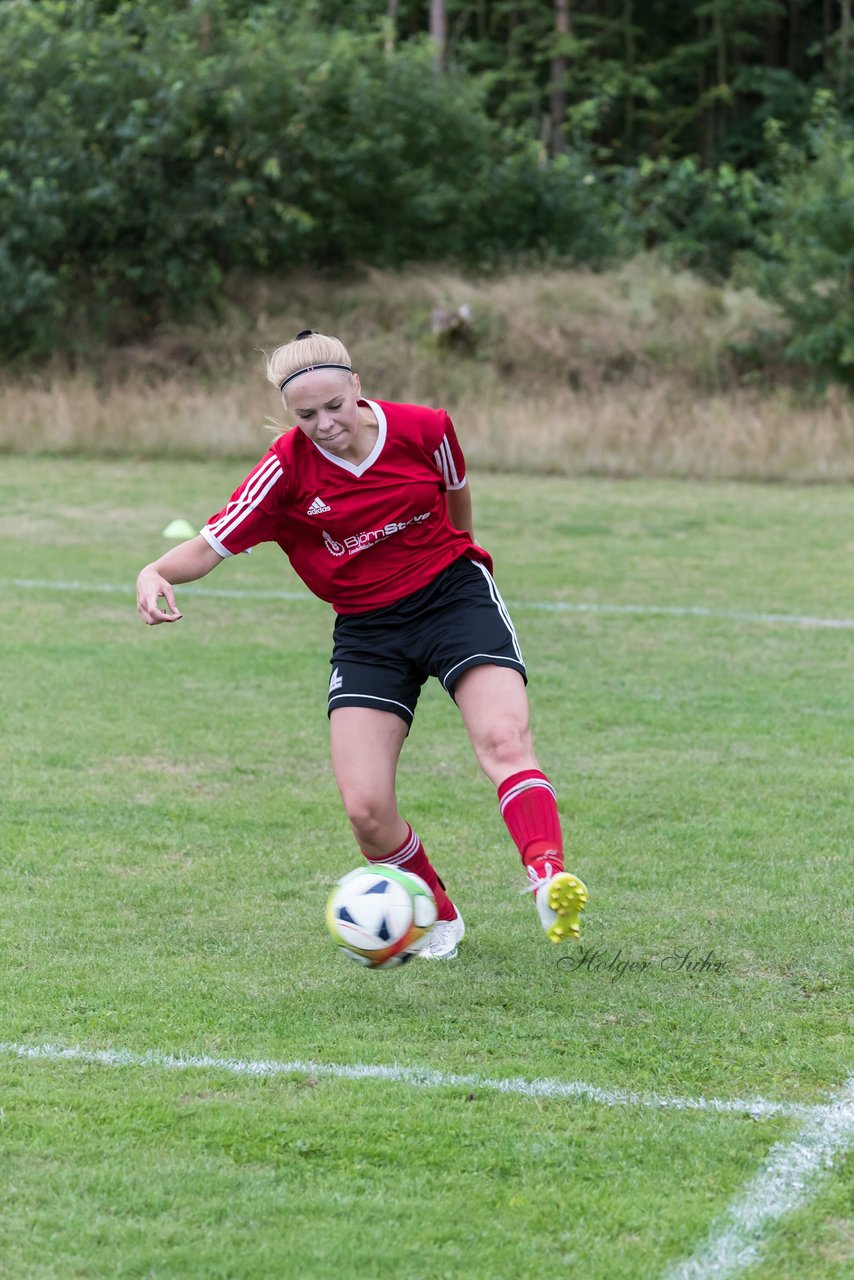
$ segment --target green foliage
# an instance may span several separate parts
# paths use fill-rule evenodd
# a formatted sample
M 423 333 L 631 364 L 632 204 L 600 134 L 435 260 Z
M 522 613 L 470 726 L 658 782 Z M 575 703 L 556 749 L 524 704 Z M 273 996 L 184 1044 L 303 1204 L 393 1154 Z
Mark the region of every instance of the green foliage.
M 12 303 L 0 325 L 0 342 L 9 355 L 41 354 L 91 328 L 121 333 L 216 301 L 228 271 L 280 271 L 308 263 L 333 265 L 362 260 L 377 264 L 454 257 L 475 266 L 544 247 L 591 262 L 607 254 L 601 188 L 584 184 L 584 162 L 566 157 L 552 166 L 526 138 L 506 133 L 485 114 L 481 82 L 435 76 L 427 43 L 410 41 L 391 57 L 373 33 L 329 32 L 293 13 L 281 40 L 283 14 L 274 6 L 252 6 L 236 19 L 216 0 L 199 9 L 120 4 L 105 12 L 52 0 L 41 6 L 7 6 L 0 17 L 0 72 L 11 88 L 0 109 L 0 287 Z
M 729 164 L 722 164 L 714 169 L 702 169 L 693 156 L 674 161 L 665 157 L 657 160 L 643 159 L 638 166 L 621 174 L 622 198 L 631 233 L 639 234 L 647 248 L 660 246 L 666 259 L 676 265 L 690 268 L 712 277 L 721 278 L 730 274 L 736 254 L 754 248 L 761 229 L 768 219 L 772 198 L 768 185 L 752 169 L 738 171 Z
M 480 266 L 494 265 L 506 257 L 511 247 L 516 257 L 528 255 L 538 260 L 555 258 L 600 268 L 621 251 L 623 230 L 612 184 L 586 158 L 582 151 L 568 151 L 549 161 L 539 144 L 520 136 L 494 160 L 482 188 L 485 196 L 479 203 L 476 218 L 470 222 L 461 249 L 461 257 Z
M 34 6 L 6 6 L 0 26 L 4 78 L 11 88 L 2 105 L 0 257 L 0 288 L 14 302 L 3 324 L 3 344 L 12 355 L 47 350 L 61 332 L 72 333 L 82 320 L 105 327 L 119 320 L 127 303 L 143 312 L 212 290 L 221 276 L 210 224 L 222 223 L 224 210 L 235 201 L 234 185 L 211 182 L 212 151 L 206 89 L 199 81 L 198 33 L 188 13 L 162 28 L 155 12 L 121 6 L 96 21 L 90 5 L 74 11 L 60 2 Z
M 120 340 L 219 303 L 229 274 L 283 273 L 305 265 L 336 270 L 359 261 L 382 267 L 439 259 L 481 269 L 512 261 L 561 261 L 598 267 L 622 254 L 655 243 L 671 261 L 721 278 L 745 250 L 780 263 L 768 224 L 774 192 L 762 122 L 781 120 L 790 143 L 817 162 L 815 121 L 803 132 L 813 87 L 831 81 L 843 106 L 851 94 L 842 36 L 827 30 L 817 0 L 689 0 L 579 0 L 571 6 L 570 32 L 558 35 L 551 0 L 448 0 L 448 72 L 435 72 L 426 0 L 314 0 L 255 3 L 251 0 L 45 0 L 0 5 L 0 282 L 6 304 L 0 316 L 0 349 L 9 360 L 44 356 L 59 347 L 73 354 L 102 339 Z M 835 370 L 847 365 L 848 339 L 809 322 L 811 338 L 798 357 Z M 778 193 L 784 217 L 795 216 L 800 175 L 795 164 Z
M 792 143 L 774 121 L 769 123 L 767 135 L 776 152 L 779 171 L 773 220 L 759 244 L 763 257 L 752 258 L 752 278 L 760 292 L 775 301 L 789 320 L 791 336 L 785 351 L 786 358 L 854 385 L 854 130 L 840 115 L 828 93 L 820 93 L 815 100 L 804 142 Z

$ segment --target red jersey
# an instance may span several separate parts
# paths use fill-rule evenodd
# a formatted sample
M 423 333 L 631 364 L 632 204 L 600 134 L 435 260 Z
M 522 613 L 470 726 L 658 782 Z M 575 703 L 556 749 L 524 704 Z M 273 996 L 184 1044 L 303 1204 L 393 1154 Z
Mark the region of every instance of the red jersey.
M 220 512 L 212 517 L 201 533 L 221 556 L 237 554 L 263 542 L 277 542 L 308 589 L 342 614 L 356 614 L 388 606 L 425 586 L 462 555 L 480 561 L 492 572 L 491 558 L 467 533 L 453 528 L 448 517 L 445 491 L 462 488 L 466 482 L 465 463 L 450 419 L 444 410 L 388 402 L 360 401 L 370 407 L 378 422 L 377 440 L 369 456 L 358 465 L 324 450 L 296 427 L 277 439 Z

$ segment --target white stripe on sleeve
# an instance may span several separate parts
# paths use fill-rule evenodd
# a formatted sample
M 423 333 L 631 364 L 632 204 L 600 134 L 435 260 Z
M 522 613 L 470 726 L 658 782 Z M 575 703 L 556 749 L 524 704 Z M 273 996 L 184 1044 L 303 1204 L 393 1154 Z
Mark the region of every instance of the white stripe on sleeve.
M 232 557 L 232 553 L 221 543 L 211 531 L 209 526 L 206 525 L 200 532 L 201 534 L 216 553 L 224 558 Z
M 455 489 L 461 487 L 461 482 L 455 464 L 452 451 L 446 435 L 442 442 L 442 446 L 447 458 L 448 488 Z
M 450 445 L 446 436 L 444 436 L 439 447 L 434 454 L 434 459 L 443 476 L 446 488 L 450 490 L 458 490 L 465 486 L 466 482 L 465 477 L 460 480 Z
M 264 463 L 250 479 L 241 495 L 227 506 L 223 514 L 206 527 L 220 543 L 240 525 L 243 521 L 260 503 L 269 491 L 277 482 L 283 473 L 281 464 L 278 458 L 274 456 Z

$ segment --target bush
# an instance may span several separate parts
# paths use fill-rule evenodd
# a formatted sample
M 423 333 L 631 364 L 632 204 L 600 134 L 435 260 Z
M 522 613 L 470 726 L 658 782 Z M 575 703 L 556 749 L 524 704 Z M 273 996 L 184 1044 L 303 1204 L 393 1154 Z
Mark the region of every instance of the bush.
M 569 151 L 547 161 L 538 143 L 521 137 L 491 162 L 481 181 L 482 195 L 462 247 L 462 259 L 480 266 L 502 263 L 509 255 L 537 260 L 554 260 L 600 268 L 624 255 L 626 247 L 621 216 L 611 181 L 580 151 Z
M 0 347 L 9 357 L 42 356 L 58 346 L 73 351 L 93 337 L 121 339 L 167 318 L 178 319 L 218 301 L 227 272 L 281 272 L 304 264 L 335 266 L 359 260 L 376 266 L 445 258 L 476 266 L 549 247 L 574 261 L 599 263 L 609 255 L 607 193 L 576 156 L 546 162 L 528 139 L 508 135 L 486 116 L 480 82 L 433 74 L 427 43 L 407 42 L 390 57 L 376 34 L 322 31 L 312 25 L 310 7 L 283 14 L 281 6 L 246 6 L 216 0 L 183 9 L 163 3 L 44 3 L 0 6 L 0 75 L 8 89 L 0 104 L 0 287 L 9 304 L 0 318 Z
M 778 124 L 770 122 L 767 133 L 776 152 L 779 181 L 774 193 L 774 215 L 769 231 L 760 240 L 761 255 L 749 259 L 746 272 L 761 294 L 777 303 L 789 322 L 790 337 L 784 353 L 788 361 L 803 363 L 825 377 L 830 376 L 854 386 L 854 130 L 842 119 L 827 92 L 818 93 L 803 143 L 789 144 Z
M 704 170 L 692 156 L 676 160 L 665 157 L 642 160 L 638 166 L 624 170 L 621 176 L 622 200 L 630 234 L 641 240 L 647 249 L 657 248 L 672 266 L 694 270 L 712 279 L 727 278 L 738 255 L 754 248 L 771 211 L 771 197 L 766 184 L 752 169 L 738 171 L 728 164 Z

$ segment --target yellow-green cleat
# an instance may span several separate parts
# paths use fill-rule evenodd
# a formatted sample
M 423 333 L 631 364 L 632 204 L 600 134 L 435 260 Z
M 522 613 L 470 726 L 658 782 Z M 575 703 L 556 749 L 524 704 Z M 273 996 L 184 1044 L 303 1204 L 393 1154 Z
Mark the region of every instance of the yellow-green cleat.
M 588 902 L 588 891 L 579 878 L 567 871 L 560 871 L 555 874 L 532 878 L 532 888 L 541 923 L 548 937 L 556 944 L 566 940 L 577 940 L 580 936 L 580 917 Z M 546 872 L 550 872 L 550 865 L 546 864 Z

